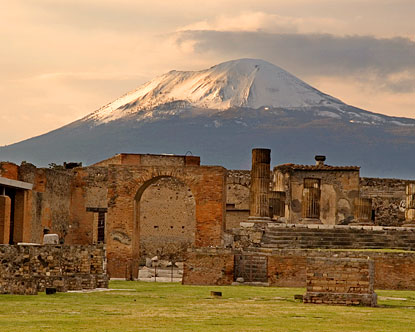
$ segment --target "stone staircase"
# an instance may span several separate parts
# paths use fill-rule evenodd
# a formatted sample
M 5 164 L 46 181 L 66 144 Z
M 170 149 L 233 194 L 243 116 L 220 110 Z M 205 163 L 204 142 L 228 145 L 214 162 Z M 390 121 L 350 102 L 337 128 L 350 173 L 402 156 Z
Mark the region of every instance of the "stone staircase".
M 261 248 L 276 248 L 280 249 L 284 248 L 299 249 L 315 249 L 319 248 L 324 249 L 390 249 L 415 250 L 415 229 L 405 228 L 382 227 L 370 226 L 341 226 L 307 225 L 309 226 L 283 227 L 273 227 L 265 228 L 261 243 Z

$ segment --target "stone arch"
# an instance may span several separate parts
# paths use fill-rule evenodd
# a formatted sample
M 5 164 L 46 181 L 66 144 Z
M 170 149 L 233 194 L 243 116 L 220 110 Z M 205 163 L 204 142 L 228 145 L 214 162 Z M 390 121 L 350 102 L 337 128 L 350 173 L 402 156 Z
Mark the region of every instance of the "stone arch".
M 106 233 L 107 245 L 107 266 L 110 277 L 134 278 L 138 275 L 140 238 L 139 237 L 139 221 L 140 207 L 137 201 L 148 187 L 162 178 L 169 177 L 176 178 L 190 188 L 195 200 L 195 213 L 196 219 L 194 243 L 196 247 L 217 246 L 221 244 L 222 236 L 225 224 L 226 186 L 226 169 L 216 166 L 160 166 L 110 165 L 108 176 L 108 212 Z
M 173 260 L 177 261 L 182 260 L 186 249 L 195 243 L 196 224 L 195 211 L 195 200 L 190 187 L 176 177 L 159 175 L 145 182 L 140 188 L 135 196 L 135 217 L 137 226 L 136 235 L 139 239 L 138 252 L 142 264 L 145 257 L 149 258 L 156 256 L 162 259 Z

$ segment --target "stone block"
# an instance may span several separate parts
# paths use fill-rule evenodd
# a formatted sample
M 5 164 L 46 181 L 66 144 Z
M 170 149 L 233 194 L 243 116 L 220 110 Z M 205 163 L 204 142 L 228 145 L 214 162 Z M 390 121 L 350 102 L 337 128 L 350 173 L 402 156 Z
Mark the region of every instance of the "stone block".
M 48 244 L 57 245 L 59 244 L 59 238 L 58 234 L 45 234 L 43 238 L 43 243 L 44 245 Z

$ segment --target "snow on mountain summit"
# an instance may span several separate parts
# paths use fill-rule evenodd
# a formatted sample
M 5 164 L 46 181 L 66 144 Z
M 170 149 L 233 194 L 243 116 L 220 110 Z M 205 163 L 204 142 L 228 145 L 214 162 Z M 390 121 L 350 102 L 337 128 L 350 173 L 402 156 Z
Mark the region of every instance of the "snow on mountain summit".
M 183 101 L 193 107 L 220 110 L 224 110 L 234 107 L 243 107 L 257 109 L 264 106 L 272 107 L 289 108 L 337 104 L 344 104 L 339 100 L 319 91 L 277 66 L 263 60 L 253 59 L 240 59 L 222 63 L 205 70 L 197 71 L 171 71 L 150 81 L 91 114 L 87 118 L 105 122 L 121 118 L 125 115 L 145 110 L 149 110 L 160 105 L 177 101 Z

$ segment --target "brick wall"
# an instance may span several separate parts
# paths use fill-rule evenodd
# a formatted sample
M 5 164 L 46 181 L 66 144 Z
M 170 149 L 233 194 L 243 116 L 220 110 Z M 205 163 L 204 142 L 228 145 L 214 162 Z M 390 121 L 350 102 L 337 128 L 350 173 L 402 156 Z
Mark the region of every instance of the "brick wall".
M 194 245 L 195 239 L 196 224 L 195 211 L 195 200 L 190 188 L 180 181 L 174 178 L 169 177 L 167 178 L 162 178 L 152 184 L 144 191 L 140 201 L 140 260 L 145 262 L 146 257 L 152 258 L 157 255 L 161 259 L 165 259 L 178 261 L 182 261 L 187 248 Z
M 105 248 L 101 245 L 78 246 L 38 245 L 0 245 L 0 260 L 2 263 L 0 266 L 0 294 L 37 294 L 38 291 L 44 291 L 46 287 L 54 287 L 59 291 L 104 288 L 108 288 L 108 279 L 106 274 L 105 261 Z
M 370 259 L 374 261 L 375 278 L 374 285 L 375 289 L 415 290 L 415 252 L 411 251 L 405 252 L 362 251 L 318 250 L 284 249 L 259 249 L 251 249 L 251 254 L 265 255 L 268 261 L 267 266 L 268 282 L 270 286 L 285 287 L 306 287 L 306 269 L 308 257 L 351 258 Z M 234 278 L 233 273 L 230 268 L 234 263 L 234 256 L 240 254 L 241 250 L 205 248 L 190 251 L 186 260 L 183 280 L 183 284 L 216 284 L 216 279 L 222 284 L 231 284 Z M 203 273 L 211 268 L 213 269 L 212 274 L 207 273 L 204 280 Z
M 304 297 L 304 303 L 325 304 L 354 305 L 376 306 L 376 295 L 374 292 L 374 266 L 373 261 L 368 259 L 347 258 L 307 257 L 306 280 L 306 293 Z
M 19 166 L 16 165 L 16 164 L 9 162 L 0 162 L 0 176 L 3 177 L 13 180 L 18 180 L 18 174 Z
M 232 284 L 234 277 L 234 255 L 232 251 L 224 249 L 212 248 L 204 248 L 202 249 L 197 249 L 188 251 L 186 260 L 184 265 L 183 280 L 183 284 L 194 285 L 228 285 Z
M 140 232 L 139 223 L 136 219 L 140 217 L 140 202 L 143 194 L 147 188 L 161 178 L 175 178 L 190 188 L 195 200 L 195 231 L 194 246 L 199 247 L 220 245 L 224 227 L 226 194 L 226 171 L 223 167 L 209 166 L 187 166 L 181 167 L 159 166 L 152 167 L 142 166 L 125 166 L 111 165 L 109 169 L 108 192 L 107 246 L 108 254 L 108 270 L 111 277 L 132 278 L 137 277 L 140 247 Z

